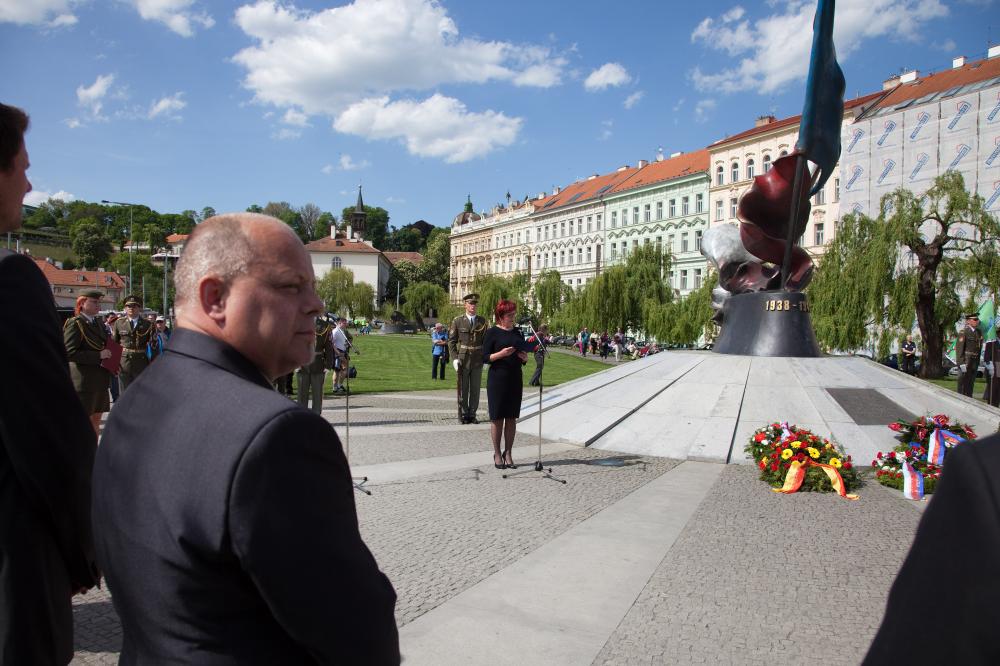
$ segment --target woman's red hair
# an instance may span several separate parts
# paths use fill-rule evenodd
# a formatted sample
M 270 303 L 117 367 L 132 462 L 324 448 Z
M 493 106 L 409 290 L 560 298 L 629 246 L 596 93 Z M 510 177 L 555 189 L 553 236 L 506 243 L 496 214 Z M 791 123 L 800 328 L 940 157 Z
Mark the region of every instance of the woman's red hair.
M 501 299 L 497 304 L 494 311 L 495 320 L 498 322 L 506 315 L 515 312 L 518 306 L 512 301 L 504 299 Z
M 75 303 L 74 313 L 77 317 L 80 314 L 82 305 L 89 299 L 85 296 L 78 296 Z

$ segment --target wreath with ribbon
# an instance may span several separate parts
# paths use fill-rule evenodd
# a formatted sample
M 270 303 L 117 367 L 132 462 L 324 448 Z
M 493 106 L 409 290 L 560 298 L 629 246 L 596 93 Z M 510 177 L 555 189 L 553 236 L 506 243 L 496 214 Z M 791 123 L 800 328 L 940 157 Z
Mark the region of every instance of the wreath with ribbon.
M 786 494 L 794 493 L 800 490 L 816 492 L 835 492 L 845 499 L 856 500 L 858 496 L 849 492 L 860 486 L 860 478 L 854 467 L 851 456 L 846 454 L 840 446 L 803 428 L 783 422 L 774 422 L 755 430 L 744 450 L 756 463 L 760 471 L 760 478 L 771 486 L 774 492 Z

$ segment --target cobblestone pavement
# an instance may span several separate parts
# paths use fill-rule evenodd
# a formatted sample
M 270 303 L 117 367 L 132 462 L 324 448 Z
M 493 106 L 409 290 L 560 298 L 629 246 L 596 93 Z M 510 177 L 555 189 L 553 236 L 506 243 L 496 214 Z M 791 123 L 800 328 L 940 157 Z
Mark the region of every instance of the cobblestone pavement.
M 688 663 L 790 664 L 821 659 L 832 664 L 858 664 L 879 623 L 887 591 L 911 541 L 920 512 L 873 482 L 862 488 L 859 503 L 807 492 L 785 497 L 768 492 L 749 465 L 727 467 L 596 660 L 595 664 Z M 678 461 L 632 456 L 591 449 L 574 449 L 546 457 L 556 474 L 570 481 L 565 485 L 539 478 L 522 459 L 519 471 L 528 473 L 506 480 L 491 465 L 488 426 L 459 426 L 450 415 L 452 395 L 449 390 L 365 396 L 352 399 L 352 423 L 367 423 L 352 428 L 351 463 L 356 465 L 421 459 L 482 451 L 482 464 L 474 468 L 369 486 L 373 496 L 356 495 L 362 534 L 398 592 L 397 617 L 401 627 L 675 467 Z M 107 592 L 99 589 L 74 600 L 77 655 L 73 664 L 116 664 L 122 633 Z M 343 435 L 340 401 L 328 401 L 324 414 Z M 517 447 L 537 443 L 535 436 L 518 433 Z M 593 464 L 600 460 L 624 462 L 620 467 Z M 435 432 L 421 431 L 431 419 Z
M 537 475 L 530 465 L 520 464 L 517 472 L 527 472 L 507 480 L 491 465 L 370 487 L 374 495 L 356 499 L 364 539 L 397 590 L 397 619 L 401 626 L 514 561 L 673 467 L 678 461 L 613 454 L 599 450 L 575 449 L 543 458 L 556 475 L 569 481 L 564 485 Z M 619 459 L 624 466 L 615 467 L 592 463 Z
M 756 468 L 744 465 L 728 465 L 596 660 L 595 664 L 652 664 L 691 663 L 776 665 L 812 663 L 859 664 L 880 623 L 889 588 L 910 545 L 920 516 L 906 501 L 871 481 L 859 490 L 860 502 L 844 501 L 830 494 L 800 493 L 788 496 L 772 493 L 756 477 Z

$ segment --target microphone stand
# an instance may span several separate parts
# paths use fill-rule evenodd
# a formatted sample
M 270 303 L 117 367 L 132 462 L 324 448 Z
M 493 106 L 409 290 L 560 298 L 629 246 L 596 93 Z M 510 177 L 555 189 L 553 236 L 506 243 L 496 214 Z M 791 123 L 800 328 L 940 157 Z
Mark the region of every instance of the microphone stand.
M 348 359 L 347 364 L 347 370 L 345 374 L 345 439 L 346 443 L 345 450 L 345 455 L 350 466 L 350 400 L 351 396 L 350 383 L 350 365 Z M 351 477 L 354 489 L 370 496 L 372 493 L 364 487 L 368 480 L 368 476 L 362 477 L 355 477 Z M 361 355 L 360 351 L 356 349 L 349 339 L 347 341 L 347 349 L 356 351 L 359 356 Z
M 532 472 L 538 472 L 542 474 L 539 478 L 544 478 L 552 480 L 565 485 L 567 481 L 552 474 L 552 468 L 545 468 L 541 460 L 542 426 L 542 412 L 543 384 L 541 372 L 539 376 L 538 395 L 538 441 L 537 458 L 532 469 L 502 475 L 502 479 L 507 479 Z M 530 330 L 541 350 L 543 356 L 548 355 L 548 350 L 543 339 L 538 333 L 529 319 L 524 322 L 529 326 Z

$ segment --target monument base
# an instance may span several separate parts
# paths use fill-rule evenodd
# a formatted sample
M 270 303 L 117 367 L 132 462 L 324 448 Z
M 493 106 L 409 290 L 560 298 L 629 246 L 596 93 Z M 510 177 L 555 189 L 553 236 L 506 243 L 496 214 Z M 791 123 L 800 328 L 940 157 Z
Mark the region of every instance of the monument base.
M 779 290 L 748 293 L 731 296 L 723 306 L 723 322 L 720 335 L 713 347 L 714 353 L 768 357 L 822 357 L 809 316 L 807 299 L 804 293 Z

